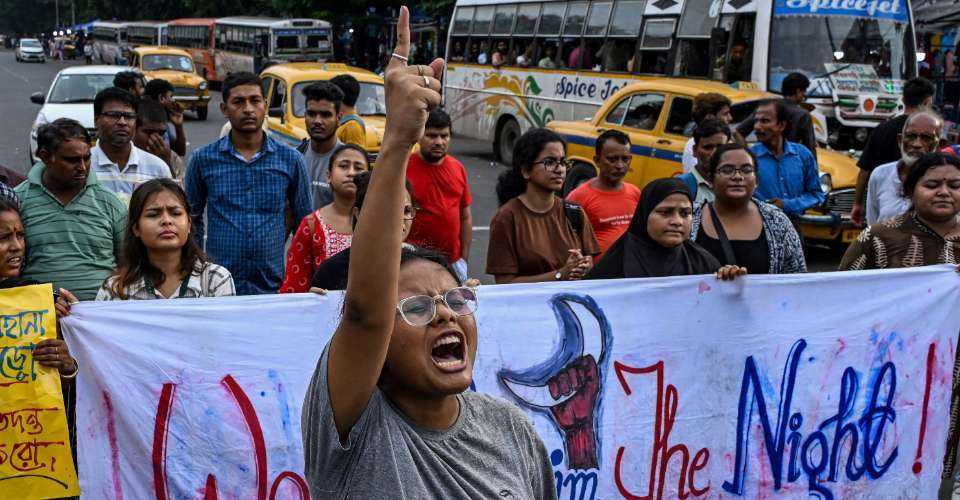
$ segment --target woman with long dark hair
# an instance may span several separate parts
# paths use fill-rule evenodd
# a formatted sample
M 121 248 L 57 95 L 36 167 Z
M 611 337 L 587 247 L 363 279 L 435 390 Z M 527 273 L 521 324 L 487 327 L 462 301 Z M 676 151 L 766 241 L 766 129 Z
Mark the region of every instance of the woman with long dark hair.
M 210 262 L 196 241 L 190 216 L 189 205 L 183 190 L 177 183 L 169 179 L 154 179 L 137 186 L 131 197 L 119 268 L 104 283 L 98 292 L 96 300 L 142 300 L 235 295 L 235 290 L 231 275 L 226 269 Z
M 497 284 L 576 280 L 582 279 L 593 263 L 592 257 L 601 252 L 587 216 L 578 205 L 563 200 L 555 195 L 562 187 L 568 164 L 565 154 L 566 144 L 558 134 L 547 129 L 537 128 L 524 133 L 516 142 L 513 153 L 513 168 L 500 175 L 496 189 L 501 207 L 491 221 L 486 273 L 494 275 Z

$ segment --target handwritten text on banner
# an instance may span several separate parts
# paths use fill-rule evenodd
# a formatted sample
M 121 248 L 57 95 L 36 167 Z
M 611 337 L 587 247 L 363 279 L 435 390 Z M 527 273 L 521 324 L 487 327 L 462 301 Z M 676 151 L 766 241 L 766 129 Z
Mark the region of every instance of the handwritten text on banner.
M 960 280 L 950 267 L 904 271 L 759 277 L 723 284 L 710 277 L 483 287 L 480 291 L 478 358 L 474 375 L 477 390 L 500 395 L 527 410 L 550 452 L 560 499 L 761 496 L 844 498 L 933 498 L 938 486 L 946 438 L 955 344 L 960 326 Z M 91 498 L 173 498 L 218 493 L 221 498 L 308 498 L 302 475 L 301 402 L 318 357 L 337 321 L 342 297 L 297 296 L 85 304 L 77 306 L 67 324 L 68 339 L 80 361 L 78 424 L 81 485 Z
M 77 478 L 72 458 L 59 376 L 55 370 L 41 367 L 33 357 L 34 347 L 44 339 L 56 338 L 56 321 L 51 284 L 0 290 L 0 499 L 28 499 L 69 497 L 79 493 Z

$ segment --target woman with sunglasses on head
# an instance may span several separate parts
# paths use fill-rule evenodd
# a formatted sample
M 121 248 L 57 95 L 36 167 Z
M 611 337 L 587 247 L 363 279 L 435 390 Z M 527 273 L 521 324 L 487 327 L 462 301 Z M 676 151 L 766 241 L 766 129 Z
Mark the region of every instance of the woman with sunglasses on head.
M 178 183 L 170 179 L 152 179 L 138 186 L 131 196 L 119 268 L 106 280 L 98 292 L 96 300 L 141 300 L 229 296 L 235 295 L 234 283 L 228 270 L 209 261 L 197 243 L 192 227 L 186 195 Z
M 723 265 L 737 265 L 746 269 L 753 274 L 784 274 L 806 272 L 806 266 L 801 240 L 788 217 L 776 206 L 758 200 L 753 197 L 758 182 L 755 156 L 747 147 L 736 143 L 729 143 L 720 146 L 712 156 L 708 165 L 707 177 L 713 188 L 716 201 L 703 203 L 694 209 L 690 238 L 711 253 Z
M 303 405 L 302 426 L 307 480 L 314 498 L 499 498 L 509 495 L 516 498 L 556 499 L 556 489 L 547 450 L 520 409 L 502 400 L 469 391 L 477 345 L 477 327 L 472 315 L 478 305 L 472 289 L 461 287 L 456 274 L 442 257 L 430 252 L 402 249 L 402 216 L 407 157 L 423 131 L 428 111 L 438 105 L 443 60 L 436 60 L 429 66 L 406 66 L 409 49 L 409 10 L 402 6 L 397 24 L 398 44 L 385 77 L 387 118 L 382 148 L 354 236 L 342 317 L 333 337 L 322 352 Z
M 353 211 L 358 189 L 353 179 L 361 173 L 369 171 L 370 167 L 366 150 L 353 144 L 344 144 L 336 148 L 332 153 L 329 161 L 327 177 L 333 194 L 333 202 L 328 204 L 304 217 L 294 235 L 287 256 L 285 277 L 279 291 L 281 293 L 303 293 L 309 290 L 312 278 L 318 266 L 324 261 L 350 247 L 353 233 Z
M 517 139 L 513 152 L 513 168 L 500 175 L 496 188 L 500 206 L 490 225 L 486 273 L 494 275 L 497 284 L 576 280 L 582 279 L 592 266 L 594 256 L 601 252 L 587 216 L 578 205 L 563 200 L 555 195 L 563 186 L 568 163 L 565 157 L 566 144 L 560 136 L 548 129 L 536 128 L 527 132 Z
M 683 276 L 716 273 L 717 279 L 730 280 L 745 274 L 746 270 L 735 265 L 722 266 L 715 257 L 690 239 L 690 227 L 692 219 L 692 193 L 684 181 L 673 177 L 654 180 L 646 185 L 642 191 L 639 204 L 626 233 L 617 240 L 588 274 L 586 279 L 611 279 Z

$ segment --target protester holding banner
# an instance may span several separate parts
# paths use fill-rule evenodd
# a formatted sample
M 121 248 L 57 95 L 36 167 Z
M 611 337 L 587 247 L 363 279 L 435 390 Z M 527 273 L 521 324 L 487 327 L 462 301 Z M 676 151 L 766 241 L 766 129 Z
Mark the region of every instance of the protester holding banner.
M 137 187 L 131 197 L 120 263 L 115 273 L 104 282 L 95 300 L 142 300 L 223 296 L 235 295 L 234 283 L 228 270 L 209 261 L 196 240 L 190 216 L 190 209 L 185 192 L 174 180 L 163 178 L 148 181 Z
M 353 233 L 353 213 L 357 190 L 354 178 L 360 173 L 370 169 L 367 153 L 364 149 L 353 144 L 342 144 L 332 152 L 327 167 L 326 178 L 332 191 L 333 201 L 303 218 L 291 242 L 287 257 L 285 277 L 279 293 L 303 293 L 309 290 L 311 281 L 319 264 L 350 247 Z
M 586 279 L 606 279 L 677 276 L 716 273 L 718 278 L 728 280 L 746 274 L 746 270 L 735 265 L 721 266 L 716 258 L 689 238 L 692 219 L 692 196 L 688 187 L 683 181 L 674 177 L 654 180 L 642 190 L 640 202 L 627 231 L 610 249 L 589 273 Z
M 868 227 L 847 250 L 840 264 L 840 270 L 882 269 L 958 263 L 960 259 L 960 220 L 957 216 L 960 211 L 960 160 L 940 153 L 929 153 L 923 155 L 912 167 L 903 183 L 903 192 L 911 201 L 911 208 L 904 214 Z
M 690 238 L 711 253 L 722 264 L 735 264 L 748 269 L 751 274 L 784 274 L 806 272 L 806 265 L 801 240 L 788 217 L 775 206 L 753 198 L 757 183 L 756 158 L 747 147 L 736 143 L 730 143 L 720 146 L 711 158 L 708 168 L 708 177 L 715 194 L 715 201 L 702 204 L 694 209 Z
M 486 272 L 495 276 L 497 284 L 577 280 L 581 279 L 593 265 L 592 257 L 600 253 L 600 248 L 588 218 L 579 205 L 562 200 L 554 194 L 562 188 L 568 163 L 563 139 L 553 131 L 537 127 L 518 137 L 513 154 L 513 168 L 500 175 L 496 189 L 501 206 L 491 221 Z
M 413 145 L 422 134 L 429 109 L 440 105 L 440 82 L 433 76 L 442 74 L 444 61 L 437 59 L 429 66 L 406 66 L 409 49 L 409 10 L 402 6 L 397 25 L 398 43 L 385 77 L 387 121 L 381 152 L 355 235 L 341 322 L 320 358 L 304 403 L 302 424 L 306 474 L 312 497 L 492 498 L 503 497 L 556 499 L 556 488 L 546 448 L 527 417 L 515 405 L 468 390 L 471 382 L 477 342 L 477 327 L 472 315 L 477 305 L 474 290 L 460 286 L 458 277 L 442 256 L 421 250 L 402 250 L 402 210 L 407 160 Z
M 346 290 L 350 258 L 350 247 L 326 259 L 318 265 L 312 279 L 310 287 L 326 290 Z M 367 170 L 355 176 L 353 180 L 356 187 L 356 194 L 354 203 L 351 213 L 351 223 L 352 231 L 356 232 L 356 227 L 370 181 L 371 173 Z M 405 184 L 406 190 L 403 202 L 402 233 L 402 239 L 405 241 L 410 232 L 413 221 L 419 211 L 415 203 L 412 185 L 408 180 Z M 405 243 L 405 247 L 413 247 Z

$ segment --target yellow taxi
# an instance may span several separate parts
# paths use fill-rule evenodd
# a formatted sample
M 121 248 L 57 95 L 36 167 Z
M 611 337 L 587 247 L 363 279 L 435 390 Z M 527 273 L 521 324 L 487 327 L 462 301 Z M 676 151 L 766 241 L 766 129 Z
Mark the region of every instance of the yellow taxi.
M 174 100 L 180 103 L 185 109 L 194 111 L 200 120 L 206 120 L 208 113 L 209 96 L 208 83 L 204 78 L 197 74 L 192 56 L 186 51 L 174 48 L 162 46 L 141 46 L 131 50 L 130 65 L 140 70 L 147 80 L 162 79 L 171 83 L 174 88 Z
M 360 93 L 355 107 L 365 126 L 366 138 L 365 148 L 373 161 L 378 154 L 382 140 L 386 114 L 383 78 L 369 71 L 339 63 L 312 63 L 304 62 L 278 64 L 270 66 L 261 72 L 266 97 L 268 104 L 268 116 L 267 120 L 269 131 L 273 137 L 293 147 L 297 146 L 309 136 L 306 129 L 304 116 L 306 105 L 302 89 L 311 84 L 320 81 L 327 81 L 341 74 L 350 74 L 358 80 L 360 87 Z
M 605 101 L 593 117 L 583 121 L 552 121 L 546 127 L 562 135 L 568 143 L 568 157 L 574 164 L 568 173 L 564 189 L 565 193 L 596 175 L 596 167 L 593 163 L 595 139 L 605 130 L 615 128 L 630 136 L 633 157 L 631 169 L 625 180 L 641 188 L 654 179 L 682 174 L 682 152 L 690 136 L 694 96 L 706 92 L 716 92 L 729 97 L 733 104 L 731 109 L 735 123 L 746 119 L 753 111 L 760 100 L 778 96 L 748 88 L 737 88 L 718 82 L 691 79 L 649 78 L 627 86 Z M 850 243 L 860 234 L 850 219 L 858 168 L 849 155 L 818 147 L 817 153 L 822 188 L 826 195 L 826 203 L 805 212 L 797 221 L 806 240 L 824 243 Z

